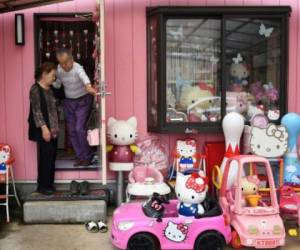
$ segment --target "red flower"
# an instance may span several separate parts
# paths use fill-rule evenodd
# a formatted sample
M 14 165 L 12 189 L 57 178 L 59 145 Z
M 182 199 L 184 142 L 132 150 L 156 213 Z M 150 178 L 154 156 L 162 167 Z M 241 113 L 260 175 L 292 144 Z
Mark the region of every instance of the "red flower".
M 187 179 L 186 183 L 186 187 L 189 189 L 193 189 L 195 192 L 200 193 L 204 191 L 208 183 L 208 178 L 204 176 L 200 176 L 198 173 L 194 173 Z

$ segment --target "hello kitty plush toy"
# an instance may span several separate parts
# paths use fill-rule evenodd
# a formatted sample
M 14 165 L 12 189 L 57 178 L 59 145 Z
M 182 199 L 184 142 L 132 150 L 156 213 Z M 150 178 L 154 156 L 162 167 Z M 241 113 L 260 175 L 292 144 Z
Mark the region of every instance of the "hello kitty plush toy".
M 135 143 L 137 136 L 137 121 L 135 117 L 132 117 L 127 120 L 117 120 L 111 116 L 108 120 L 108 131 L 107 135 L 110 143 L 107 147 L 107 151 L 109 152 L 109 158 L 110 162 L 109 165 L 111 170 L 116 171 L 129 171 L 133 168 L 134 154 L 138 153 L 139 150 Z
M 178 209 L 178 214 L 182 216 L 194 216 L 196 217 L 205 213 L 202 203 L 206 198 L 206 194 L 208 189 L 208 179 L 201 170 L 199 173 L 194 173 L 190 175 L 184 175 L 181 173 L 177 173 L 176 183 L 175 187 L 175 191 L 179 202 L 177 209 Z
M 11 151 L 9 146 L 8 145 L 4 145 L 0 144 L 0 174 L 6 172 L 6 165 L 10 159 L 10 151 Z

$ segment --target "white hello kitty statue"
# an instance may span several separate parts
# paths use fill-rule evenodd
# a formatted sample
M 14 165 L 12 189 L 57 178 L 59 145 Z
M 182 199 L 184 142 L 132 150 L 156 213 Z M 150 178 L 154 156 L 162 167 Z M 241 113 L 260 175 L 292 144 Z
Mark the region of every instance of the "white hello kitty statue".
M 123 171 L 131 171 L 134 166 L 134 154 L 139 152 L 139 150 L 135 143 L 137 136 L 137 121 L 135 117 L 132 117 L 127 120 L 117 120 L 111 117 L 108 120 L 108 125 L 107 134 L 110 144 L 106 146 L 109 154 L 109 164 L 110 170 L 114 171 L 118 171 L 117 188 L 117 205 L 120 206 L 124 199 L 123 194 L 124 189 L 123 186 L 124 182 Z
M 111 116 L 108 120 L 108 131 L 107 135 L 110 143 L 107 147 L 107 151 L 109 152 L 109 162 L 110 160 L 109 166 L 112 171 L 129 171 L 133 169 L 134 154 L 138 152 L 138 148 L 135 143 L 137 136 L 137 121 L 135 117 L 132 117 L 127 120 L 117 120 Z
M 182 216 L 196 216 L 204 214 L 204 208 L 201 203 L 206 199 L 206 195 L 208 188 L 208 179 L 201 170 L 199 173 L 195 173 L 188 175 L 184 175 L 181 173 L 177 173 L 176 183 L 175 188 L 175 192 L 179 201 L 178 208 L 178 214 Z

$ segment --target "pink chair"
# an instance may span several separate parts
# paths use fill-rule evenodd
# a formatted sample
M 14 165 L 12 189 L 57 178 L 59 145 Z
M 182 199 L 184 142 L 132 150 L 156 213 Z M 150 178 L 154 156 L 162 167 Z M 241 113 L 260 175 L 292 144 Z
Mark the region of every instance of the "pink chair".
M 152 195 L 155 191 L 161 195 L 165 195 L 170 193 L 170 187 L 165 183 L 164 182 L 164 178 L 160 171 L 153 167 L 149 166 L 136 166 L 129 174 L 128 179 L 129 181 L 126 192 L 127 196 L 127 201 L 129 201 L 132 195 L 142 197 L 146 196 L 148 197 Z

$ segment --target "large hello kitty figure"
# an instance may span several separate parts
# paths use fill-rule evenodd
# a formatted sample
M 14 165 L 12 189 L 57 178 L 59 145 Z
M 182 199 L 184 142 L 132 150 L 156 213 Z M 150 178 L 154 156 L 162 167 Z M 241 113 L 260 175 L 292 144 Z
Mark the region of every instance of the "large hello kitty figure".
M 178 205 L 178 214 L 182 216 L 196 216 L 204 214 L 204 208 L 201 203 L 206 199 L 206 193 L 208 189 L 208 180 L 206 176 L 205 177 L 203 172 L 198 173 L 194 173 L 190 175 L 184 175 L 181 173 L 177 173 L 176 183 L 175 187 L 175 191 L 178 199 L 180 201 Z
M 107 135 L 110 143 L 107 147 L 107 151 L 109 152 L 109 159 L 110 163 L 109 164 L 111 170 L 116 171 L 129 171 L 133 168 L 134 154 L 138 153 L 138 148 L 135 143 L 137 136 L 137 121 L 135 117 L 132 117 L 127 120 L 117 120 L 111 117 L 108 120 L 108 131 Z
M 7 145 L 0 144 L 0 174 L 6 172 L 6 165 L 7 163 L 10 159 L 10 153 L 11 151 L 9 146 Z

